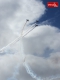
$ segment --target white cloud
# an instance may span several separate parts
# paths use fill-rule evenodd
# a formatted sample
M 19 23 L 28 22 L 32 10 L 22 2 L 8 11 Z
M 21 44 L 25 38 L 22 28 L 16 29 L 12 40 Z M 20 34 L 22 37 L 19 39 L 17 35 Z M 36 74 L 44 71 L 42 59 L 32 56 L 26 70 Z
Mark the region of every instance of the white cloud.
M 59 64 L 60 62 L 60 58 L 59 60 L 60 56 L 59 58 L 60 54 L 58 53 L 60 53 L 59 49 L 60 47 L 57 45 L 60 45 L 60 44 L 58 44 L 60 40 L 58 39 L 60 35 L 59 29 L 58 29 L 55 27 L 47 25 L 42 25 L 38 27 L 37 27 L 30 33 L 25 37 L 23 41 L 24 41 L 24 51 L 26 55 L 26 61 L 28 62 L 32 69 L 38 76 L 47 77 L 54 75 L 56 75 L 60 74 L 60 70 L 59 70 L 60 68 L 60 64 Z M 11 59 L 11 55 L 10 58 L 7 57 L 9 56 L 6 56 L 6 60 L 4 57 L 4 63 L 6 62 L 6 64 L 10 65 L 7 67 L 11 70 L 9 71 L 8 69 L 8 74 L 9 72 L 8 76 L 12 76 L 12 72 L 14 72 L 10 69 L 12 69 L 14 65 L 13 62 L 14 62 L 16 65 L 18 61 L 19 63 L 19 58 L 22 59 L 21 54 L 20 55 L 21 51 L 19 54 L 15 54 L 15 58 L 13 54 L 13 56 L 12 59 L 13 57 L 13 61 L 10 61 L 11 63 L 12 64 L 8 64 L 9 62 L 9 58 L 10 59 Z M 29 78 L 33 79 L 28 75 L 27 74 L 25 69 L 22 65 L 20 61 L 20 70 L 19 75 L 17 75 L 18 80 L 21 78 L 22 79 L 29 79 L 27 78 L 31 79 Z M 45 57 L 47 56 L 45 50 L 47 49 L 45 48 L 52 50 L 50 53 L 49 50 L 47 54 L 49 55 L 49 57 Z M 20 42 L 18 42 L 19 44 L 20 45 Z M 56 45 L 55 47 L 54 42 Z M 20 47 L 18 48 L 22 49 Z M 9 67 L 12 66 L 12 68 Z M 3 72 L 5 72 L 4 69 Z M 58 43 L 55 42 L 57 42 L 58 40 Z M 5 61 L 7 60 L 7 62 Z M 4 80 L 3 78 L 2 80 Z M 56 80 L 58 80 L 57 78 Z M 3 70 L 3 67 L 2 68 Z
M 26 52 L 25 53 L 29 54 L 27 53 L 31 54 L 35 53 L 39 54 L 37 55 L 44 54 L 45 50 L 48 48 L 51 50 L 57 52 L 55 51 L 60 51 L 59 47 L 60 49 L 60 42 L 59 44 L 60 38 L 59 39 L 60 34 L 59 29 L 56 28 L 52 26 L 48 25 L 42 25 L 38 27 L 37 27 L 26 36 L 26 38 L 24 38 L 24 42 L 25 46 L 24 44 Z
M 60 30 L 53 26 L 49 25 L 41 25 L 37 27 L 32 31 L 25 37 L 24 37 L 23 41 L 24 45 L 24 51 L 26 55 L 26 61 L 28 62 L 32 69 L 38 76 L 47 77 L 58 74 L 60 74 L 60 58 L 59 60 L 60 56 L 60 32 L 59 32 Z M 1 10 L 0 17 L 1 17 L 0 20 L 0 47 L 1 47 L 7 44 L 14 39 L 15 39 L 16 35 L 15 34 L 21 35 L 19 34 L 22 28 L 23 24 L 24 24 L 26 19 L 29 19 L 30 21 L 30 23 L 36 21 L 36 19 L 41 18 L 43 14 L 44 14 L 46 9 L 45 8 L 44 3 L 43 5 L 42 1 L 32 0 L 9 0 L 9 1 L 7 0 L 3 1 L 5 0 L 0 0 L 0 12 Z M 11 77 L 13 73 L 14 67 L 19 61 L 20 63 L 19 74 L 16 76 L 18 80 L 22 79 L 23 80 L 33 80 L 30 75 L 28 75 L 25 69 L 22 64 L 23 62 L 21 54 L 21 47 L 20 40 L 18 43 L 12 46 L 11 47 L 11 48 L 16 49 L 17 53 L 13 54 L 7 54 L 3 56 L 0 55 L 0 80 L 7 80 L 7 78 Z M 56 80 L 58 80 L 57 78 Z
M 23 27 L 23 23 L 24 24 L 26 19 L 29 19 L 31 21 L 29 22 L 33 22 L 40 17 L 45 13 L 45 7 L 42 2 L 43 1 L 29 0 L 23 0 L 25 1 L 21 0 L 16 0 L 18 1 L 14 0 L 13 1 L 11 0 L 8 1 L 8 0 L 3 1 L 5 0 L 2 1 L 2 0 L 0 2 L 0 16 L 1 22 L 6 22 L 3 24 L 7 24 L 7 26 L 8 26 L 13 29 L 13 30 L 18 32 L 19 30 L 20 31 L 22 25 Z M 21 32 L 19 32 L 19 33 L 20 33 Z
M 28 61 L 34 71 L 39 75 L 46 77 L 54 75 L 58 75 L 60 74 L 60 69 L 59 71 L 60 66 L 59 62 L 60 64 L 60 58 L 59 60 L 60 56 L 59 54 L 60 52 L 60 34 L 59 29 L 53 26 L 47 25 L 42 25 L 38 27 L 37 27 L 30 33 L 25 37 L 23 41 L 24 41 L 24 44 L 25 54 L 29 56 L 28 59 Z M 30 56 L 33 55 L 35 56 Z M 53 76 L 55 77 L 57 76 Z

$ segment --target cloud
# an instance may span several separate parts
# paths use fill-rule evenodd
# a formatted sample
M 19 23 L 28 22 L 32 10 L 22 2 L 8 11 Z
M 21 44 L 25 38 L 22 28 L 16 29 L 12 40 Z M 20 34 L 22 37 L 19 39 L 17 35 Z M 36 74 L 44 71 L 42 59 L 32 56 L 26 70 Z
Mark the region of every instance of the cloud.
M 47 77 L 54 75 L 56 75 L 60 74 L 60 53 L 59 55 L 60 51 L 60 30 L 57 28 L 53 26 L 49 25 L 44 25 L 42 24 L 37 27 L 32 31 L 27 36 L 23 38 L 24 50 L 25 56 L 26 54 L 26 61 L 34 72 L 39 76 L 44 77 L 42 78 Z M 31 26 L 27 26 L 31 23 L 35 21 L 37 20 L 35 19 L 41 18 L 45 12 L 46 9 L 45 6 L 42 1 L 32 0 L 28 1 L 30 0 L 12 0 L 14 1 L 10 0 L 9 1 L 7 0 L 0 0 L 0 12 L 1 10 L 0 17 L 1 17 L 0 20 L 0 46 L 1 48 L 10 42 L 14 39 L 19 35 L 20 35 L 21 30 L 23 25 L 24 24 L 26 19 L 29 19 L 30 21 L 28 25 L 26 26 L 29 27 Z M 28 75 L 22 63 L 23 63 L 22 57 L 21 54 L 21 46 L 20 41 L 15 44 L 16 45 L 11 46 L 12 52 L 15 48 L 15 54 L 8 54 L 1 56 L 0 54 L 0 80 L 6 80 L 13 75 L 14 69 L 14 67 L 18 64 L 16 63 L 20 63 L 19 74 L 15 77 L 19 80 L 21 79 L 24 80 L 33 80 L 30 75 Z M 60 79 L 55 79 L 58 80 Z
M 10 0 L 8 1 L 8 0 L 6 0 L 4 1 L 4 0 L 0 0 L 0 48 L 4 47 L 6 45 L 12 41 L 16 38 L 16 36 L 18 34 L 20 35 L 20 31 L 22 27 L 21 26 L 23 26 L 24 23 L 25 23 L 25 21 L 28 18 L 30 20 L 30 23 L 33 22 L 40 17 L 45 13 L 45 6 L 43 5 L 42 1 L 39 1 L 39 2 L 35 0 L 30 0 L 30 1 L 26 0 L 23 1 L 23 0 L 18 0 L 16 1 L 16 0 L 14 0 L 12 1 L 12 0 Z M 8 54 L 2 56 L 0 55 L 0 60 L 1 62 L 0 62 L 1 64 L 0 64 L 0 69 L 2 70 L 0 71 L 0 78 L 1 80 L 6 80 L 7 78 L 12 76 L 12 73 L 13 73 L 13 68 L 14 68 L 14 66 L 17 64 L 16 61 L 19 62 L 21 60 L 19 59 L 20 57 L 19 57 L 19 52 L 18 52 L 15 54 L 15 58 L 14 55 L 11 54 L 10 56 L 9 51 Z M 15 46 L 14 47 L 11 46 L 11 48 L 15 48 L 16 49 L 17 48 L 17 50 L 20 50 L 20 45 L 18 45 L 19 43 L 17 43 L 18 46 L 15 47 Z M 16 58 L 18 56 L 18 58 L 17 59 L 19 59 L 18 61 L 16 60 Z M 15 65 L 13 64 L 16 63 Z M 8 50 L 7 48 L 6 50 Z M 12 59 L 11 59 L 12 56 Z M 27 75 L 27 72 L 26 75 Z M 16 55 L 16 54 L 18 54 Z M 3 64 L 5 64 L 3 65 Z M 5 76 L 3 77 L 3 76 Z
M 57 52 L 55 51 L 60 51 L 59 48 L 60 47 L 59 42 L 60 40 L 59 35 L 60 37 L 59 29 L 55 28 L 54 26 L 46 25 L 42 25 L 38 27 L 37 27 L 26 36 L 26 38 L 24 38 L 24 46 L 26 47 L 24 47 L 26 51 L 25 53 L 28 54 L 29 53 L 30 54 L 34 54 L 32 53 L 36 54 L 37 53 L 39 55 L 45 54 L 45 50 L 47 50 L 49 48 L 50 51 L 55 52 L 53 51 Z
M 55 76 L 60 74 L 60 69 L 59 71 L 60 66 L 59 62 L 60 64 L 60 58 L 59 60 L 60 56 L 59 54 L 60 52 L 60 48 L 59 50 L 60 46 L 60 42 L 59 44 L 60 39 L 59 35 L 60 37 L 60 31 L 59 33 L 60 30 L 57 28 L 53 26 L 47 25 L 42 25 L 38 27 L 37 27 L 30 33 L 24 38 L 24 45 L 25 53 L 28 57 L 28 61 L 31 66 L 32 67 L 34 71 L 36 71 L 37 74 L 42 76 L 47 77 L 54 75 L 55 75 L 54 78 Z M 32 55 L 34 56 L 31 56 Z
M 31 1 L 27 0 L 22 1 L 24 0 L 17 0 L 19 1 L 13 0 L 14 1 L 10 0 L 12 1 L 6 1 L 6 2 L 1 4 L 1 14 L 0 15 L 2 19 L 0 20 L 3 21 L 1 20 L 5 21 L 5 25 L 6 24 L 13 30 L 15 34 L 19 34 L 21 29 L 22 29 L 23 24 L 24 24 L 26 19 L 29 19 L 30 21 L 30 23 L 35 21 L 35 20 L 39 18 L 44 14 L 46 9 L 45 6 L 44 6 L 42 1 L 30 0 Z
M 53 75 L 55 75 L 54 77 L 60 74 L 60 70 L 59 70 L 60 68 L 60 64 L 59 64 L 60 62 L 60 58 L 59 60 L 60 56 L 60 53 L 59 55 L 60 51 L 59 49 L 60 47 L 57 45 L 60 45 L 59 42 L 60 44 L 59 40 L 60 41 L 59 37 L 60 35 L 59 29 L 53 26 L 47 25 L 42 25 L 38 27 L 37 27 L 30 33 L 25 37 L 24 38 L 23 42 L 24 44 L 24 50 L 26 57 L 26 61 L 30 66 L 35 73 L 39 76 L 44 77 L 49 77 Z M 7 57 L 9 56 L 4 56 L 7 58 L 5 59 L 6 58 L 2 59 L 4 58 L 1 59 L 5 61 L 4 62 L 9 65 L 8 68 L 11 70 L 7 72 L 9 73 L 7 74 L 10 74 L 7 76 L 12 76 L 13 71 L 11 69 L 10 66 L 14 67 L 13 62 L 16 66 L 17 62 L 21 61 L 23 62 L 20 62 L 20 66 L 19 75 L 17 75 L 17 79 L 19 80 L 20 78 L 23 79 L 32 79 L 31 76 L 28 75 L 25 69 L 21 63 L 22 63 L 24 62 L 21 60 L 19 60 L 19 58 L 22 59 L 21 54 L 20 55 L 18 54 L 14 54 L 12 57 L 13 59 L 14 60 L 9 62 L 9 59 L 12 59 Z M 48 51 L 47 55 L 48 54 L 49 56 L 46 57 L 46 54 L 45 50 L 49 50 L 47 49 L 50 48 L 48 49 L 52 51 Z M 7 63 L 11 63 L 12 64 L 9 64 Z M 3 72 L 5 72 L 4 69 Z M 18 43 L 20 43 L 19 41 Z M 3 78 L 2 80 L 4 80 Z M 58 80 L 57 78 L 56 80 Z M 7 62 L 6 61 L 7 59 Z

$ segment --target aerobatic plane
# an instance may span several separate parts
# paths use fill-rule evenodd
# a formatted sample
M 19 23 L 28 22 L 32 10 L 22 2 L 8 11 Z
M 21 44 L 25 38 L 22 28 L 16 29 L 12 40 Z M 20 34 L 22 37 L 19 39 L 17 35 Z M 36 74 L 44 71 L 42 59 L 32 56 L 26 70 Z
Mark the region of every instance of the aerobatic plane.
M 6 46 L 1 49 L 0 48 L 0 53 L 3 53 L 5 49 L 9 46 L 13 45 L 14 44 L 18 41 L 20 41 L 18 40 L 22 37 L 20 36 L 17 38 Z M 39 26 L 37 24 L 33 25 L 35 26 L 34 28 L 33 26 L 31 30 L 24 34 L 26 35 L 23 35 L 23 38 L 25 36 L 35 28 L 36 26 Z M 26 24 L 22 27 L 25 27 L 27 23 L 24 23 Z M 29 19 L 26 19 L 26 21 L 29 21 Z M 39 22 L 40 21 L 36 21 L 35 23 Z M 24 31 L 24 28 L 23 29 Z M 25 62 L 25 59 L 24 60 Z
M 40 21 L 36 20 L 36 24 L 37 23 Z
M 37 25 L 36 23 L 35 27 L 39 26 Z
M 26 21 L 29 21 L 27 18 Z

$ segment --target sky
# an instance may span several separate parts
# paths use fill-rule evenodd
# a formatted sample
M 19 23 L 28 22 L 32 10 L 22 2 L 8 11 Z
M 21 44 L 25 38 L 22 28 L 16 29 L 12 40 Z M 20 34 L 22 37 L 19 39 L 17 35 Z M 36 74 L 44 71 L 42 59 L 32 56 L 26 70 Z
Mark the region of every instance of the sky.
M 60 78 L 60 21 L 60 5 L 59 6 L 58 8 L 48 8 L 47 6 L 47 2 L 52 1 L 58 1 L 59 3 L 60 4 L 60 2 L 59 0 L 26 0 L 0 0 L 0 80 L 59 80 Z M 31 31 L 31 32 L 21 39 L 21 32 L 24 25 L 26 21 L 26 19 L 29 19 L 29 21 L 26 25 L 24 29 L 24 34 L 29 30 L 34 27 L 36 20 L 40 21 L 37 24 L 39 25 Z M 14 41 L 13 44 L 11 42 L 17 38 L 18 38 L 16 42 Z M 9 45 L 6 47 L 4 46 Z M 1 51 L 2 49 L 2 53 Z M 41 78 L 43 79 L 40 79 Z
M 40 22 L 45 21 L 49 19 L 48 24 L 50 24 L 54 26 L 60 28 L 60 5 L 59 6 L 58 8 L 51 8 L 47 7 L 47 2 L 58 2 L 60 4 L 60 0 L 43 0 L 44 5 L 45 5 L 47 10 L 45 14 L 44 16 L 43 14 L 43 17 L 39 19 L 39 23 L 42 23 Z M 51 22 L 52 23 L 50 23 L 50 22 Z M 46 24 L 46 23 L 45 22 L 45 24 Z

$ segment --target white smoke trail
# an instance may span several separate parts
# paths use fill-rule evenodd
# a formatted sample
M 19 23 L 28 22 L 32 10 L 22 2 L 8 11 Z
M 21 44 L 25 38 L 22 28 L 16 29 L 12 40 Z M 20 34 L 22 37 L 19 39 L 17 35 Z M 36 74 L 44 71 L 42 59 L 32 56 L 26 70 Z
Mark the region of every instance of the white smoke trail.
M 1 49 L 0 48 L 0 53 L 3 53 L 5 49 L 6 49 L 10 46 L 13 45 L 21 39 L 21 36 L 20 36 L 17 38 L 6 46 Z M 34 23 L 29 29 L 29 31 L 27 30 L 22 37 L 26 36 L 31 30 L 35 28 L 34 26 L 36 25 Z
M 0 57 L 1 56 L 9 54 L 15 54 L 16 52 L 16 50 L 11 48 L 9 45 L 4 51 L 0 53 Z
M 42 78 L 37 76 L 37 74 L 35 74 L 27 63 L 25 61 L 24 65 L 28 74 L 33 78 L 37 80 L 44 80 Z
M 7 50 L 8 50 L 8 46 L 9 47 L 17 42 L 20 38 L 20 36 L 17 38 L 6 46 L 1 49 L 0 48 L 0 53 L 2 53 Z
M 35 28 L 35 24 L 37 23 L 33 24 L 30 28 L 27 28 L 23 33 L 24 35 L 22 37 L 26 36 L 28 33 L 29 32 L 34 28 Z

